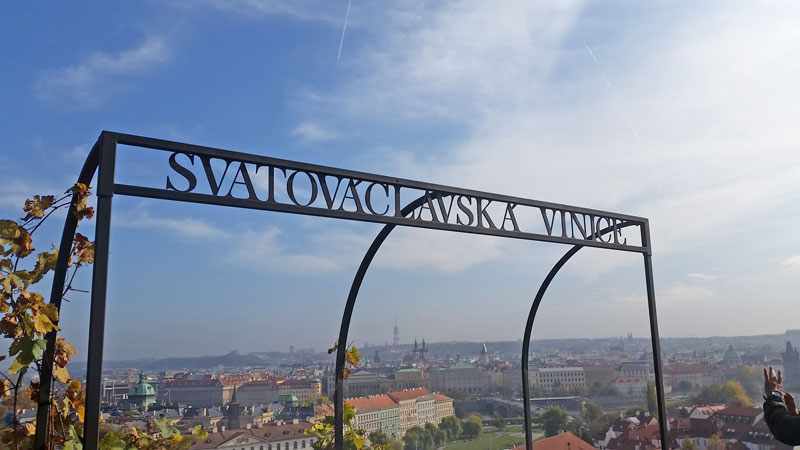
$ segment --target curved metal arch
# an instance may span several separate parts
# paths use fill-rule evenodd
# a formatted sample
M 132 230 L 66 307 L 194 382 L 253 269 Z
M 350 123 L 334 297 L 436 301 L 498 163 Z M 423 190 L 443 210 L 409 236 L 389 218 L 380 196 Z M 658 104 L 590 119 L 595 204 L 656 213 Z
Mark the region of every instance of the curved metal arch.
M 40 383 L 34 444 L 35 450 L 44 450 L 48 448 L 49 410 L 52 387 L 52 374 L 57 335 L 57 330 L 53 330 L 45 336 L 47 343 L 43 356 L 43 362 L 40 372 Z M 75 215 L 74 196 L 73 201 L 69 208 L 62 234 L 51 290 L 50 301 L 60 313 L 72 245 L 77 226 L 78 220 Z M 88 186 L 95 174 L 99 165 L 101 140 L 98 140 L 92 148 L 83 165 L 77 181 Z M 58 326 L 58 321 L 53 322 Z
M 352 282 L 341 323 L 337 349 L 335 380 L 334 408 L 335 440 L 335 450 L 343 450 L 343 376 L 349 329 L 352 314 L 357 297 L 365 275 L 375 255 L 386 239 L 396 226 L 395 224 L 389 224 L 384 226 L 375 238 L 365 254 Z M 401 216 L 406 216 L 421 205 L 426 200 L 426 196 L 422 195 L 404 207 L 401 211 Z
M 567 262 L 585 246 L 575 245 L 561 257 L 551 269 L 539 287 L 527 319 L 523 340 L 521 365 L 523 394 L 524 426 L 526 442 L 526 450 L 532 450 L 531 415 L 529 377 L 528 365 L 530 341 L 533 323 L 542 299 L 554 278 Z M 645 254 L 646 285 L 648 293 L 648 304 L 650 309 L 651 337 L 654 349 L 654 362 L 657 381 L 656 385 L 659 417 L 659 422 L 662 446 L 667 445 L 667 427 L 661 378 L 660 360 L 659 359 L 660 351 L 658 343 L 657 325 L 654 321 L 655 308 L 652 281 L 652 268 L 649 254 Z M 628 222 L 624 222 L 615 226 L 611 226 L 598 231 L 591 238 L 598 237 L 635 224 Z M 644 230 L 642 239 L 646 238 Z

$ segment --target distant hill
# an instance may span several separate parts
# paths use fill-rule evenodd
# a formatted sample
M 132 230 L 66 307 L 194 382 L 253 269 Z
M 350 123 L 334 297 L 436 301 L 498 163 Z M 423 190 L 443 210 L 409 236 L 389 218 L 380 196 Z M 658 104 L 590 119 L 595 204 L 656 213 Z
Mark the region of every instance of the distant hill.
M 267 361 L 257 356 L 239 354 L 236 350 L 226 354 L 217 356 L 179 357 L 174 357 L 158 359 L 125 360 L 121 361 L 104 361 L 103 366 L 108 369 L 119 368 L 134 368 L 147 371 L 174 370 L 185 370 L 189 371 L 201 369 L 209 369 L 220 366 L 229 367 L 244 367 L 265 366 Z

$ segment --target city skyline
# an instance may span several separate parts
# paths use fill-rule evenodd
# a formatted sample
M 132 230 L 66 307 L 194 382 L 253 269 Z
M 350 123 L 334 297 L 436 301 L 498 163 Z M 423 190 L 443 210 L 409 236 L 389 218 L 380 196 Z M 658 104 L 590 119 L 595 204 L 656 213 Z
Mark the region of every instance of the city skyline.
M 661 336 L 778 334 L 797 326 L 797 294 L 800 290 L 800 237 L 794 231 L 800 220 L 800 156 L 795 149 L 800 133 L 791 121 L 797 110 L 799 62 L 792 58 L 798 9 L 788 3 L 769 8 L 696 5 L 671 6 L 510 3 L 497 7 L 479 2 L 378 6 L 354 1 L 344 28 L 348 2 L 253 2 L 180 5 L 173 2 L 79 8 L 8 5 L 1 33 L 9 69 L 0 78 L 5 84 L 0 130 L 7 140 L 0 153 L 11 165 L 0 199 L 2 217 L 17 217 L 26 195 L 60 192 L 70 186 L 99 131 L 109 129 L 301 161 L 648 217 L 652 228 L 656 295 Z M 360 259 L 379 229 L 377 225 L 120 198 L 114 201 L 106 350 L 107 358 L 211 354 L 272 348 L 328 348 L 335 341 L 346 296 Z M 350 338 L 358 342 L 393 342 L 394 315 L 399 313 L 402 342 L 415 335 L 433 341 L 520 339 L 532 298 L 544 275 L 567 247 L 423 230 L 398 229 L 375 258 L 356 306 Z M 614 336 L 620 329 L 649 337 L 641 257 L 585 248 L 552 284 L 534 328 L 534 338 Z M 63 335 L 85 355 L 88 296 L 72 292 L 62 314 Z M 118 175 L 147 178 L 160 160 L 124 154 Z M 58 240 L 60 217 L 40 231 L 40 249 Z M 102 20 L 112 13 L 130 18 L 123 25 Z M 91 237 L 94 224 L 85 222 L 79 231 Z M 88 270 L 75 283 L 85 290 Z M 764 304 L 781 313 L 766 314 Z

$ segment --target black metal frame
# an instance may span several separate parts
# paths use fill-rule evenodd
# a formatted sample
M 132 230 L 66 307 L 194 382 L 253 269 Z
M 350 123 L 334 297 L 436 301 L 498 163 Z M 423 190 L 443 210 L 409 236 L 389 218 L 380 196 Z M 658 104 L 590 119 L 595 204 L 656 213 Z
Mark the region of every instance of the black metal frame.
M 649 223 L 645 218 L 514 197 L 278 159 L 132 135 L 103 131 L 90 152 L 77 181 L 88 185 L 98 171 L 95 249 L 91 294 L 84 446 L 88 450 L 96 450 L 98 446 L 108 261 L 112 197 L 116 194 L 256 209 L 381 223 L 385 224 L 367 251 L 357 271 L 349 293 L 342 318 L 336 357 L 335 422 L 335 448 L 343 449 L 343 377 L 350 321 L 361 284 L 376 253 L 397 225 L 569 244 L 574 246 L 554 266 L 537 292 L 526 324 L 522 355 L 522 374 L 527 450 L 532 450 L 530 423 L 530 398 L 528 374 L 528 354 L 533 323 L 540 303 L 553 278 L 572 256 L 585 246 L 640 253 L 644 256 L 646 282 L 662 445 L 669 445 L 664 399 L 657 318 L 653 283 Z M 212 158 L 224 161 L 227 169 L 232 162 L 240 162 L 240 172 L 246 163 L 269 168 L 270 191 L 268 200 L 261 200 L 253 193 L 247 173 L 240 184 L 246 185 L 250 194 L 247 198 L 213 195 L 192 192 L 196 183 L 185 190 L 176 189 L 167 182 L 167 189 L 117 184 L 114 177 L 118 145 L 161 150 L 207 160 Z M 314 185 L 314 176 L 321 187 L 329 176 L 337 180 L 337 190 L 343 180 L 348 180 L 356 211 L 344 209 L 344 198 L 339 208 L 333 208 L 330 200 L 327 208 L 311 205 L 318 189 L 307 204 L 298 203 L 291 192 L 292 203 L 277 202 L 273 196 L 273 172 L 276 168 L 286 174 L 287 170 L 305 174 Z M 52 364 L 55 350 L 56 334 L 54 330 L 46 335 L 47 343 L 41 374 L 35 448 L 45 450 L 48 444 L 49 406 L 52 389 Z M 50 300 L 60 310 L 68 259 L 77 220 L 71 212 L 65 222 Z M 469 222 L 440 220 L 435 216 L 433 203 L 449 197 L 451 211 L 454 198 L 476 201 L 477 225 L 473 225 L 473 216 L 469 214 Z M 553 214 L 547 231 L 521 231 L 512 210 L 517 206 L 539 209 L 546 224 L 548 210 Z M 370 203 L 369 192 L 374 185 L 382 187 L 390 204 L 390 188 L 394 189 L 394 212 L 389 214 L 389 204 L 383 213 L 376 212 Z M 639 227 L 641 235 L 641 245 L 617 241 L 621 228 Z M 485 212 L 491 202 L 506 205 L 506 214 L 499 228 Z M 418 198 L 402 207 L 400 190 L 424 191 Z M 366 201 L 367 212 L 361 205 L 356 188 L 362 181 L 369 185 Z M 562 235 L 553 234 L 556 214 L 561 214 Z M 429 205 L 431 220 L 422 220 L 422 209 Z M 574 229 L 578 216 L 582 217 L 583 227 L 578 223 L 580 237 L 576 237 Z M 567 234 L 566 217 L 571 217 L 572 235 Z M 510 213 L 512 229 L 506 229 L 505 222 Z M 601 230 L 602 219 L 609 225 Z M 419 208 L 419 217 L 413 214 Z

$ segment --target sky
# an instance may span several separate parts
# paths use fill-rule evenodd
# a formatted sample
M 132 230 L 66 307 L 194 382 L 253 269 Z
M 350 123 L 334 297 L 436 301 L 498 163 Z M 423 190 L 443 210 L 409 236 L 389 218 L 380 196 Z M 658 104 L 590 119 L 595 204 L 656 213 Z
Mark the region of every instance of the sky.
M 87 152 L 103 129 L 647 217 L 651 227 L 658 318 L 661 336 L 753 335 L 800 328 L 800 148 L 799 28 L 800 8 L 793 2 L 694 2 L 690 3 L 479 1 L 409 2 L 233 0 L 165 1 L 65 4 L 4 3 L 0 17 L 0 125 L 3 168 L 0 215 L 15 218 L 26 196 L 62 192 L 74 182 Z M 372 224 L 116 196 L 113 205 L 106 359 L 153 357 L 329 347 L 336 338 L 346 296 L 360 259 L 381 227 Z M 350 335 L 356 345 L 390 343 L 396 315 L 402 341 L 520 340 L 531 301 L 547 270 L 567 248 L 561 245 L 416 229 L 396 229 L 383 246 L 368 273 L 356 305 Z M 628 334 L 649 336 L 642 256 L 631 253 L 585 248 L 566 266 L 547 293 L 534 328 L 534 338 L 604 337 Z M 89 296 L 73 291 L 62 311 L 62 334 L 86 354 Z M 125 150 L 120 153 L 117 176 L 146 180 L 167 164 L 159 152 Z M 58 241 L 62 216 L 37 233 L 39 249 Z M 75 286 L 88 289 L 90 271 L 82 272 Z M 78 230 L 93 236 L 91 221 Z

